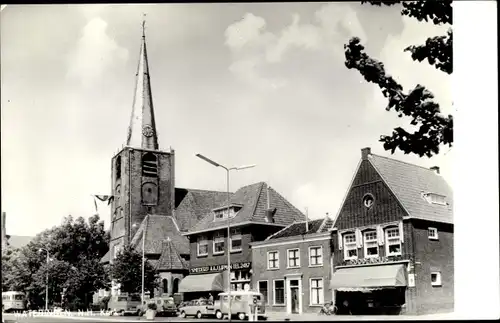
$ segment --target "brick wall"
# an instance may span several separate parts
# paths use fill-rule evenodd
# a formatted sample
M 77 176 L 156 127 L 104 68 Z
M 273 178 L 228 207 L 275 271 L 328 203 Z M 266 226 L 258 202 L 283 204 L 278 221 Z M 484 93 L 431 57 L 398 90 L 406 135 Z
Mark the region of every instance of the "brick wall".
M 330 246 L 330 237 L 322 240 L 305 242 L 295 242 L 289 244 L 256 248 L 252 248 L 252 258 L 253 266 L 252 287 L 258 290 L 258 281 L 264 280 L 268 281 L 268 311 L 287 312 L 286 302 L 287 292 L 285 287 L 285 305 L 273 305 L 274 294 L 273 285 L 273 281 L 277 279 L 284 279 L 286 275 L 302 274 L 302 276 L 293 276 L 301 279 L 302 289 L 302 307 L 303 313 L 311 312 L 315 313 L 319 312 L 321 306 L 310 306 L 310 278 L 323 278 L 323 286 L 324 302 L 328 302 L 332 300 L 332 295 L 329 285 L 331 277 L 330 274 L 331 269 L 330 260 L 331 251 Z M 323 249 L 323 265 L 318 267 L 309 267 L 309 246 L 321 246 Z M 300 268 L 290 269 L 287 268 L 287 249 L 300 248 Z M 267 251 L 279 251 L 279 269 L 267 270 Z
M 453 311 L 454 305 L 454 260 L 453 237 L 453 226 L 449 224 L 426 222 L 428 221 L 414 220 L 412 222 L 414 230 L 415 248 L 415 269 L 417 314 L 421 314 Z M 442 286 L 436 287 L 431 285 L 431 272 L 437 271 L 441 273 Z M 428 227 L 434 227 L 438 229 L 438 234 L 439 240 L 430 240 L 428 237 Z

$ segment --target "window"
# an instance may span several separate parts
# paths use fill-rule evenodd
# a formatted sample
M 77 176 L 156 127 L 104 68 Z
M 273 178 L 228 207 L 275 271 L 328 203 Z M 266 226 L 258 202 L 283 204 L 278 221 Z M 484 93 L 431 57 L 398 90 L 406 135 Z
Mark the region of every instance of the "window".
M 258 281 L 258 287 L 257 285 L 258 292 L 262 294 L 264 296 L 264 300 L 267 305 L 268 303 L 268 281 Z
M 121 177 L 121 156 L 119 156 L 116 158 L 115 167 L 116 179 L 120 179 Z
M 142 176 L 149 177 L 156 177 L 158 176 L 158 172 L 157 157 L 153 154 L 149 152 L 145 154 L 144 154 L 142 158 Z
M 274 280 L 274 291 L 273 295 L 274 297 L 273 301 L 273 305 L 285 305 L 285 295 L 284 280 Z
M 368 231 L 364 233 L 364 254 L 365 258 L 369 258 L 378 257 L 378 247 L 377 232 L 375 231 Z
M 178 292 L 178 289 L 180 280 L 179 278 L 175 278 L 173 282 L 173 286 L 172 293 L 174 294 Z
M 319 266 L 323 265 L 322 247 L 320 246 L 312 246 L 314 247 L 309 247 L 309 266 Z
M 387 229 L 386 230 L 386 255 L 388 256 L 392 256 L 401 255 L 401 241 L 400 237 L 399 228 L 389 228 Z
M 324 301 L 323 280 L 322 278 L 311 278 L 310 281 L 310 305 L 323 305 Z
M 204 256 L 208 255 L 208 242 L 205 237 L 200 237 L 198 238 L 197 247 L 197 255 L 200 256 Z
M 166 294 L 168 294 L 168 279 L 163 279 L 162 282 L 163 293 Z
M 447 205 L 446 198 L 445 196 L 439 194 L 433 193 L 424 193 L 423 196 L 427 201 L 428 203 L 442 205 Z
M 214 235 L 213 246 L 213 254 L 215 255 L 224 253 L 225 245 L 225 241 L 224 234 L 221 232 L 219 232 Z
M 299 249 L 290 249 L 292 250 L 287 250 L 288 254 L 288 268 L 290 268 L 299 267 L 300 265 Z
M 239 230 L 233 230 L 231 234 L 231 244 L 230 248 L 231 252 L 240 251 L 242 250 L 242 240 L 241 231 Z
M 354 233 L 344 234 L 344 257 L 346 260 L 353 259 L 357 259 L 358 256 L 357 253 L 356 235 Z
M 437 228 L 429 227 L 428 230 L 428 238 L 431 240 L 438 240 L 438 232 Z
M 268 263 L 268 269 L 278 269 L 279 267 L 279 255 L 278 251 L 271 251 L 267 253 Z
M 230 218 L 234 218 L 241 207 L 237 206 L 231 206 L 229 209 L 229 211 L 227 207 L 224 209 L 219 209 L 214 211 L 214 221 L 227 219 L 229 215 Z
M 441 278 L 441 273 L 439 272 L 432 272 L 431 275 L 431 285 L 434 286 L 440 286 L 442 285 Z

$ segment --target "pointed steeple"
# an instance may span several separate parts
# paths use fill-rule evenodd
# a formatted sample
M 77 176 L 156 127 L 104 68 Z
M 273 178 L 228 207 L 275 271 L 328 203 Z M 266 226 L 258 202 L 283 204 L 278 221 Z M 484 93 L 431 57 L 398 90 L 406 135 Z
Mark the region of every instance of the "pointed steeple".
M 134 96 L 133 107 L 128 131 L 127 146 L 138 148 L 158 150 L 158 141 L 154 115 L 154 112 L 150 82 L 145 34 L 145 20 L 143 20 L 142 27 L 142 38 L 139 62 L 136 77 L 136 84 Z

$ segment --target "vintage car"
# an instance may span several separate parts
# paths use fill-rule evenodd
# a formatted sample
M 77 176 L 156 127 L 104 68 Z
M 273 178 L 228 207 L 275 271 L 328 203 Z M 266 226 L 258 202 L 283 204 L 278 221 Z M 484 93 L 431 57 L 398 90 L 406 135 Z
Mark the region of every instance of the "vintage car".
M 208 317 L 212 317 L 216 316 L 216 312 L 219 311 L 220 305 L 218 301 L 215 302 L 203 299 L 195 300 L 184 302 L 180 305 L 178 310 L 180 314 L 180 317 L 193 316 L 197 318 Z
M 176 316 L 177 314 L 177 307 L 175 304 L 174 299 L 173 297 L 163 296 L 159 296 L 148 300 L 146 306 L 150 303 L 154 303 L 157 307 L 156 311 L 159 316 Z M 147 308 L 141 308 L 141 314 L 143 314 Z
M 240 320 L 244 320 L 248 318 L 249 314 L 253 315 L 257 312 L 258 319 L 267 319 L 266 312 L 266 307 L 263 295 L 261 293 L 252 291 L 231 291 L 231 316 L 236 315 Z M 229 314 L 229 301 L 228 293 L 224 292 L 219 294 L 220 307 L 216 309 L 216 317 L 220 319 Z

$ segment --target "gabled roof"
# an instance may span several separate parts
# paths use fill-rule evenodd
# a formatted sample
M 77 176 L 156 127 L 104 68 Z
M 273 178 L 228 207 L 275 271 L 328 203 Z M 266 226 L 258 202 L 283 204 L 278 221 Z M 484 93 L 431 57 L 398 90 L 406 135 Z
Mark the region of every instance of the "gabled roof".
M 419 219 L 448 223 L 453 223 L 453 193 L 451 188 L 441 175 L 430 169 L 389 158 L 371 154 L 369 154 L 368 159 L 408 213 L 409 217 Z M 433 204 L 426 201 L 422 194 L 424 193 L 433 193 L 445 196 L 448 206 Z
M 175 216 L 181 231 L 186 231 L 193 226 L 214 208 L 227 204 L 227 192 L 212 191 L 193 189 L 175 188 L 176 200 Z M 234 193 L 230 193 L 231 197 Z
M 240 204 L 244 205 L 238 212 L 235 217 L 230 219 L 231 225 L 233 226 L 245 223 L 267 224 L 279 226 L 285 226 L 297 221 L 303 220 L 306 216 L 296 208 L 282 196 L 270 187 L 267 193 L 267 186 L 264 182 L 260 182 L 246 186 L 239 189 L 231 196 L 230 203 Z M 188 234 L 192 234 L 211 230 L 223 227 L 227 227 L 227 220 L 220 220 L 214 221 L 214 216 L 211 211 L 206 213 L 204 217 L 189 230 Z M 269 205 L 271 209 L 277 208 L 274 216 L 274 223 L 268 223 L 265 214 L 267 207 L 267 196 L 269 192 Z M 222 201 L 223 204 L 227 206 L 227 202 Z
M 137 248 L 142 248 L 142 237 L 147 223 L 147 228 L 145 246 L 145 254 L 162 254 L 162 243 L 166 238 L 170 237 L 172 243 L 179 254 L 190 254 L 189 246 L 189 242 L 187 238 L 181 235 L 181 232 L 177 230 L 177 225 L 174 218 L 172 216 L 158 215 L 147 215 L 143 221 L 131 241 L 131 245 Z
M 168 236 L 167 239 L 163 241 L 162 246 L 162 252 L 160 257 L 156 264 L 155 268 L 159 271 L 178 270 L 189 270 L 189 263 L 182 258 L 179 254 L 176 248 L 171 239 Z

